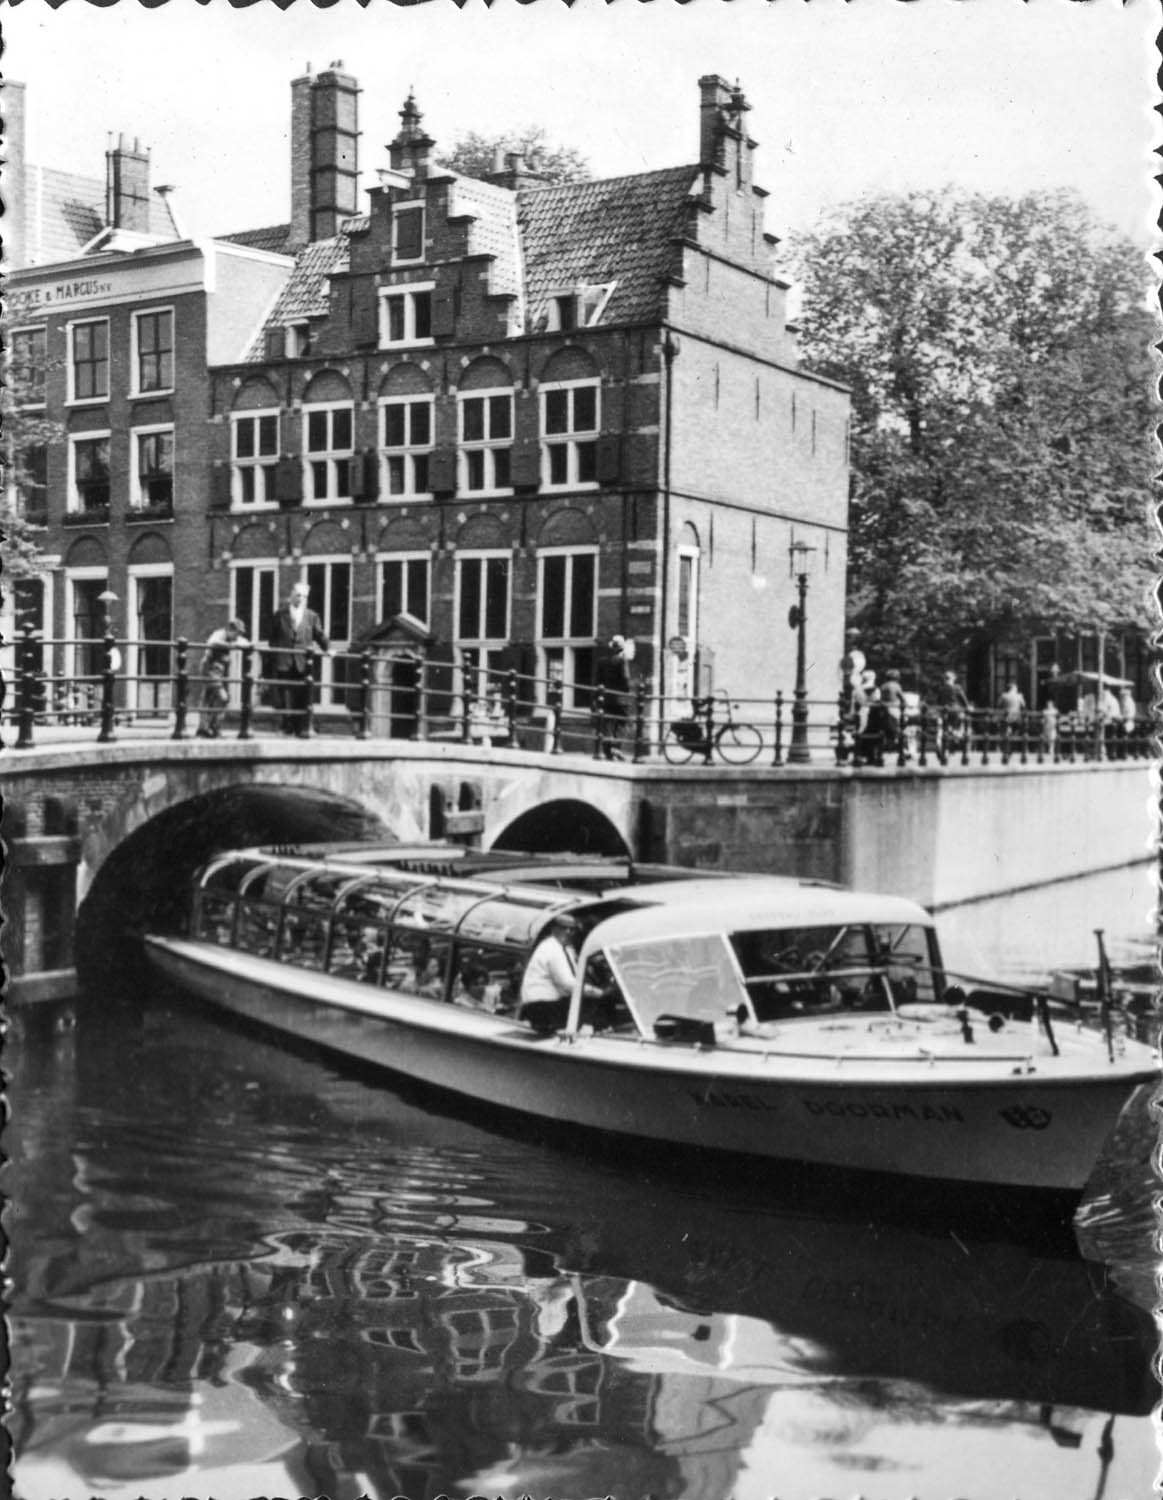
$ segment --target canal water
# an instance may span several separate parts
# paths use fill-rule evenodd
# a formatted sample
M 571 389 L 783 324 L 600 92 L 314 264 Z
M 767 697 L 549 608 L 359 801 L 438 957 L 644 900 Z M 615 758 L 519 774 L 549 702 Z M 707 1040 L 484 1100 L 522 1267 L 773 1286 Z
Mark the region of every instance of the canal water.
M 6 1133 L 15 1494 L 22 1500 L 355 1497 L 668 1500 L 1142 1500 L 1155 1477 L 1153 1126 L 1145 1108 L 1127 1118 L 1093 1179 L 1076 1224 L 955 1221 L 893 1203 L 882 1214 L 793 1174 L 762 1184 L 748 1171 L 584 1149 L 523 1123 L 475 1120 L 236 1026 L 160 988 L 131 1003 L 104 997 L 12 1017 L 7 1060 L 12 1118 Z M 1104 926 L 1120 958 L 1144 956 L 1151 873 L 1140 869 L 988 913 L 999 959 L 1026 976 L 1059 956 L 1051 929 Z

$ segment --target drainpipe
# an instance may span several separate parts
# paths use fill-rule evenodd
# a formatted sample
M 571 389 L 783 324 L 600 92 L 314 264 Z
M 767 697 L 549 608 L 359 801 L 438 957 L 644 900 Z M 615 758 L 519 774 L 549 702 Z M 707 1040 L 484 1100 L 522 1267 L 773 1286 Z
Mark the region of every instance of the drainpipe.
M 662 353 L 665 365 L 665 406 L 663 440 L 663 494 L 662 547 L 659 607 L 657 664 L 660 701 L 665 698 L 666 631 L 668 622 L 670 534 L 673 383 L 673 363 L 679 351 L 679 344 L 672 338 L 669 326 L 663 325 Z

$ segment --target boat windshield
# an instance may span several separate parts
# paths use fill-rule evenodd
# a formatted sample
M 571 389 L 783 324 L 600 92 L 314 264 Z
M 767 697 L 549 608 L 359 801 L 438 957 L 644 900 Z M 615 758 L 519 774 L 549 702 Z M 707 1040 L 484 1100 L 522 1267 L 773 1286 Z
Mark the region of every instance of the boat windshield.
M 652 1035 L 656 1021 L 665 1016 L 712 1023 L 723 1021 L 741 1007 L 750 1008 L 739 970 L 725 933 L 671 936 L 611 945 L 604 951 L 640 1033 Z
M 824 926 L 743 931 L 731 934 L 730 943 L 759 1021 L 805 1012 L 816 1013 L 822 1010 L 894 1009 L 901 1004 L 933 1002 L 938 996 L 934 978 L 935 958 L 932 930 L 920 924 L 856 923 Z

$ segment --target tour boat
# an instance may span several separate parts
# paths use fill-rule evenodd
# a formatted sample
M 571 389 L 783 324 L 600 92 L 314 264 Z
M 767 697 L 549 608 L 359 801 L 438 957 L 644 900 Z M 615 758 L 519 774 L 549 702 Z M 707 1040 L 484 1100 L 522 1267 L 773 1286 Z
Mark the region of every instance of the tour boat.
M 714 875 L 563 856 L 518 856 L 426 845 L 248 849 L 217 856 L 197 875 L 186 931 L 145 938 L 153 963 L 178 985 L 231 1012 L 335 1052 L 465 1097 L 543 1119 L 649 1141 L 905 1178 L 1080 1193 L 1124 1106 L 1159 1079 L 1157 1052 L 1110 1025 L 1097 1029 L 1053 1014 L 1045 997 L 955 976 L 943 967 L 932 917 L 910 900 L 790 877 Z M 522 1016 L 520 981 L 533 951 L 563 910 L 575 917 L 578 935 L 574 989 L 550 1031 Z

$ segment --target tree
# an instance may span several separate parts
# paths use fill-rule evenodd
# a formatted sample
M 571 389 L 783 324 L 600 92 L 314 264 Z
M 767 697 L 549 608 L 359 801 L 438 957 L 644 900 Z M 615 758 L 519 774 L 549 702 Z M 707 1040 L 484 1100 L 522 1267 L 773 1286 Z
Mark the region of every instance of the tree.
M 574 148 L 549 144 L 544 126 L 527 125 L 515 133 L 486 135 L 471 131 L 458 137 L 444 162 L 451 170 L 466 176 L 480 178 L 495 171 L 498 152 L 520 153 L 524 158 L 526 166 L 541 173 L 550 184 L 588 180 L 591 175 L 587 160 Z
M 853 405 L 849 612 L 876 657 L 935 671 L 984 632 L 1014 645 L 1052 627 L 1078 633 L 1147 623 L 1152 569 L 1147 527 L 1155 420 L 1145 259 L 1129 243 L 1100 228 L 1071 193 L 1043 192 L 1012 199 L 949 192 L 875 197 L 845 206 L 790 246 L 792 267 L 805 289 L 800 346 L 807 367 L 851 386 Z
M 45 478 L 48 447 L 62 436 L 60 424 L 47 420 L 42 409 L 45 369 L 43 345 L 33 336 L 18 334 L 14 337 L 0 324 L 0 338 L 6 355 L 0 389 L 0 437 L 2 441 L 3 482 L 0 486 L 0 544 L 5 572 L 12 578 L 33 576 L 43 571 L 41 544 L 44 532 Z

